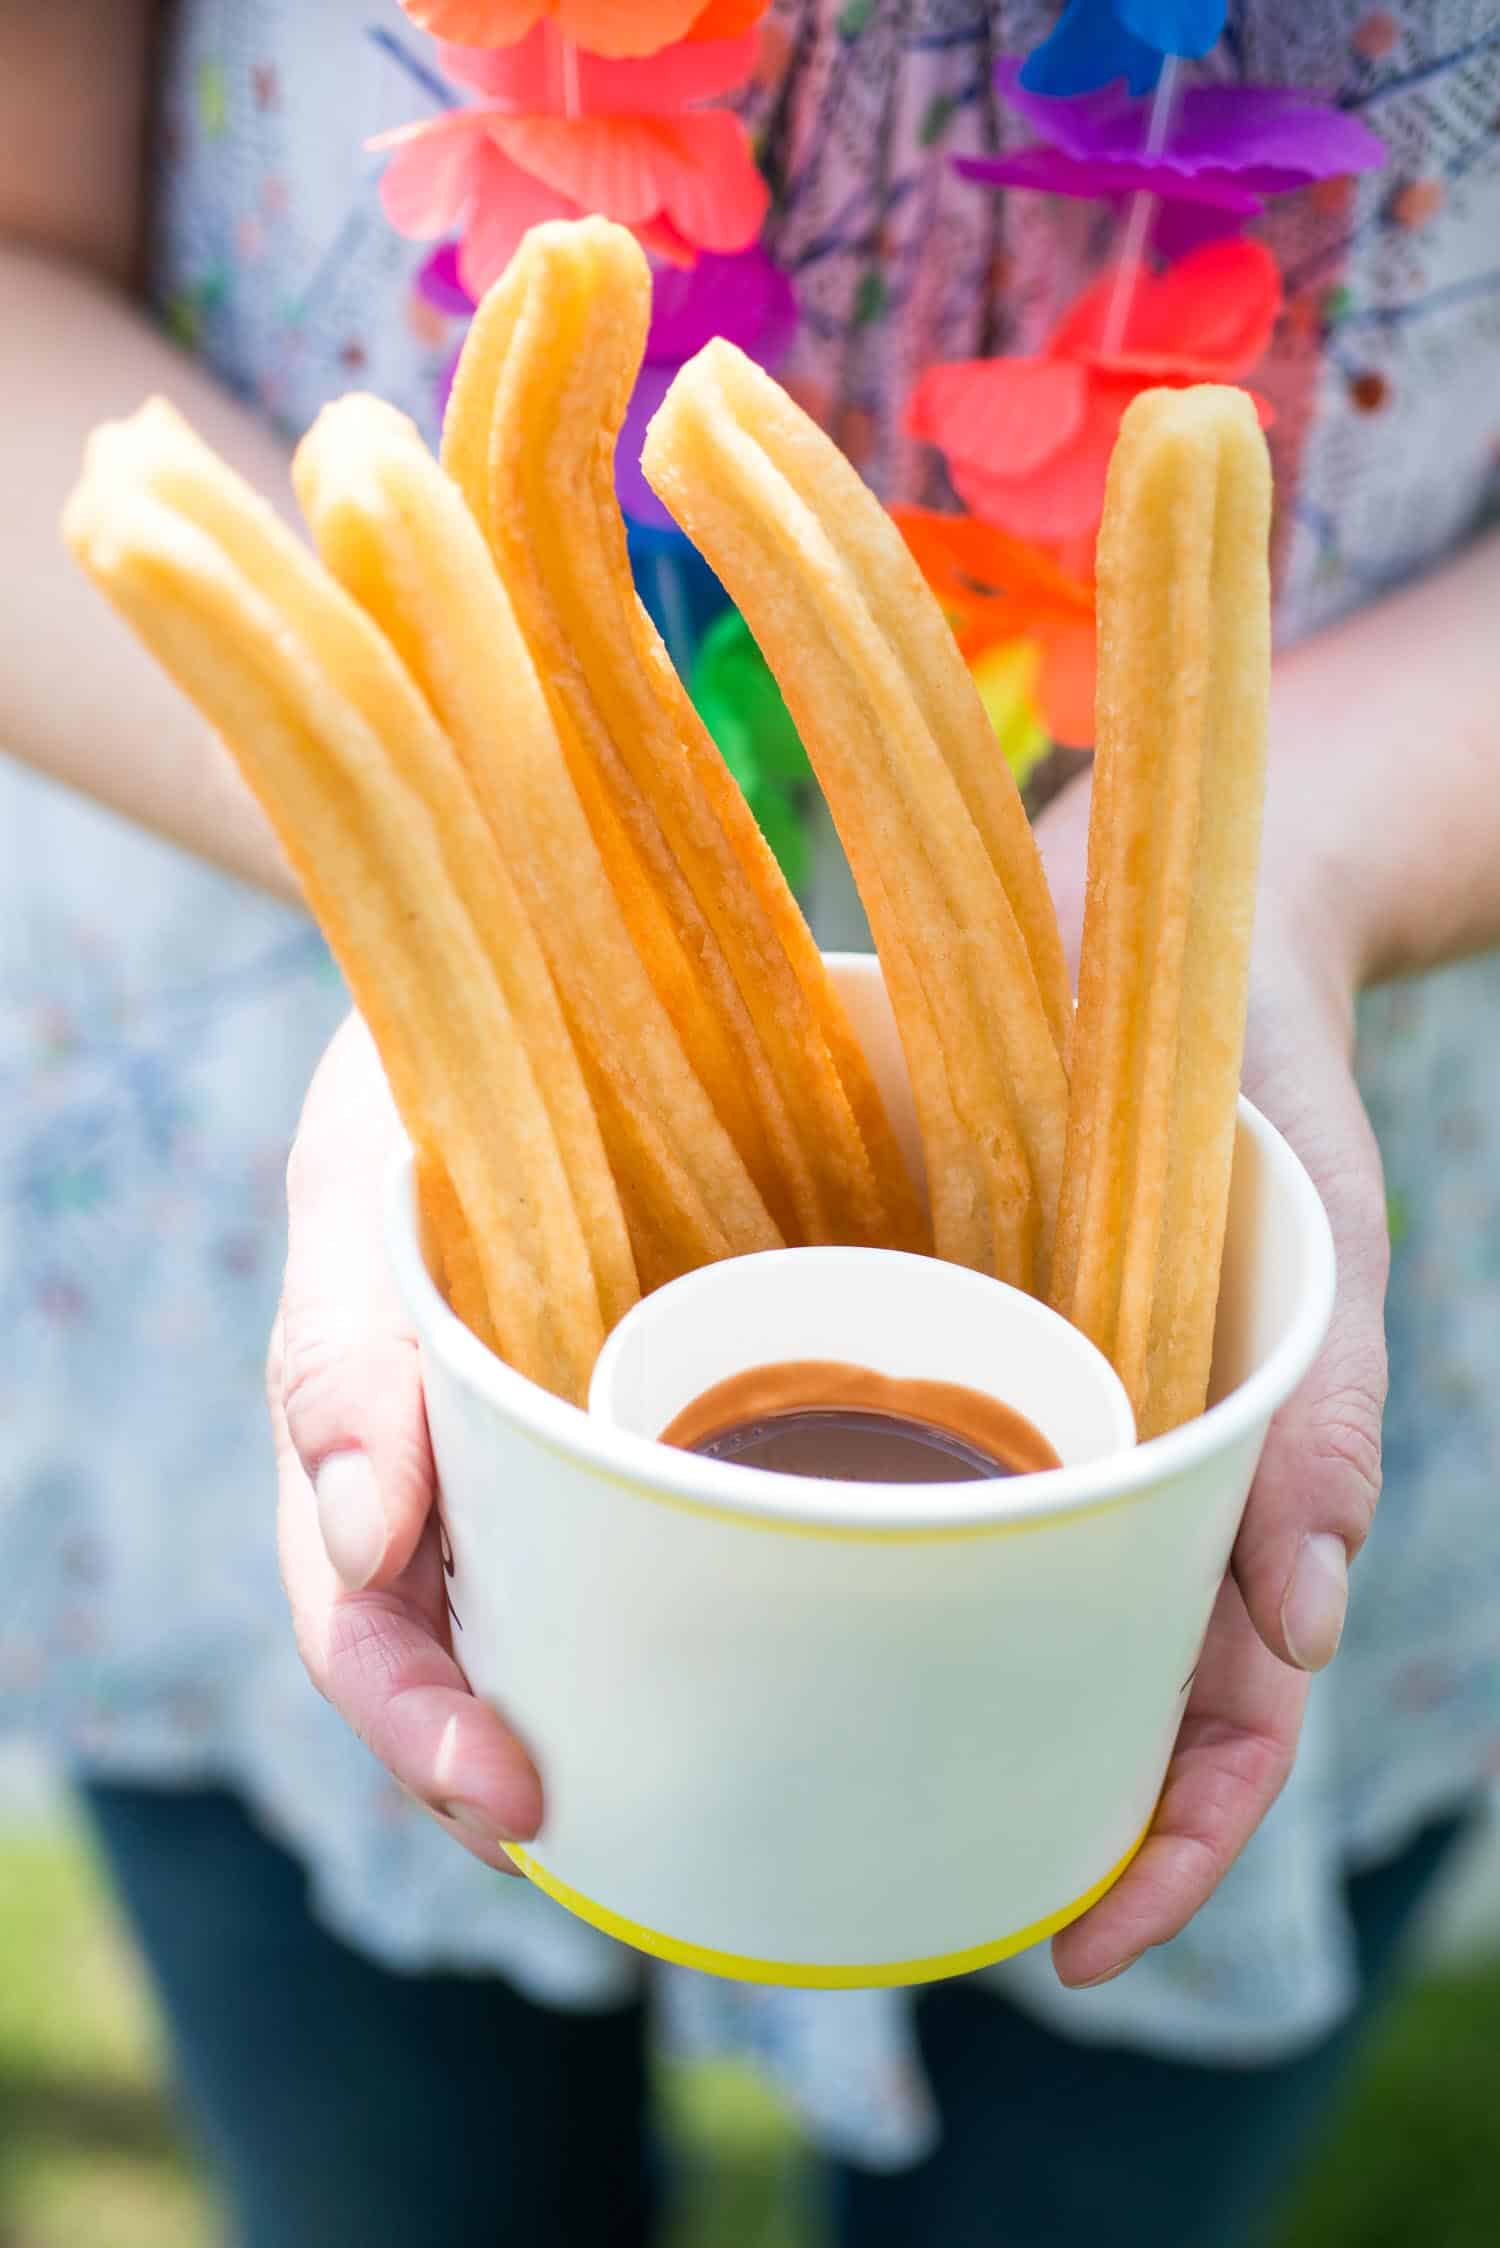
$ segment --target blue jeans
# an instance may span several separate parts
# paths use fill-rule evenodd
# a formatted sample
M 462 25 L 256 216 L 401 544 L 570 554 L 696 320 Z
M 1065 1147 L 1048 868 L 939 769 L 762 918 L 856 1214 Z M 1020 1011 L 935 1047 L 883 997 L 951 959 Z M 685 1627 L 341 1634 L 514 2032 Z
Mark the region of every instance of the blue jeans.
M 254 1827 L 232 1794 L 86 1784 L 84 1798 L 164 2005 L 185 2100 L 228 2194 L 240 2248 L 539 2248 L 642 2248 L 656 2236 L 643 2009 L 578 2016 L 537 2008 L 495 1979 L 389 1973 L 342 1944 L 311 1918 L 301 1868 Z M 1254 2070 L 1198 2067 L 1068 2044 L 972 1984 L 937 1986 L 918 2001 L 923 2056 L 943 2115 L 944 2143 L 934 2158 L 896 2177 L 831 2167 L 831 2233 L 839 2248 L 1043 2248 L 1238 2248 L 1253 2241 L 1329 2112 L 1371 2016 L 1389 1987 L 1406 1925 L 1465 1823 L 1433 1826 L 1400 1858 L 1349 1883 L 1365 1993 L 1357 2017 L 1307 2055 Z

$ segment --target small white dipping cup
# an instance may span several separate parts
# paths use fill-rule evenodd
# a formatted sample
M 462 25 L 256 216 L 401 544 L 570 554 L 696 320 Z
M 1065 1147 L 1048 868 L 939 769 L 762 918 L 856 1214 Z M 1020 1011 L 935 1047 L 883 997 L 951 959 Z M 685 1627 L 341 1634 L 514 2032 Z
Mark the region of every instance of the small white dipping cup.
M 421 1250 L 409 1162 L 395 1176 L 389 1207 L 390 1254 L 419 1338 L 444 1517 L 455 1650 L 475 1690 L 501 1708 L 537 1760 L 547 1805 L 541 1834 L 513 1855 L 534 1881 L 580 1917 L 647 1952 L 735 1978 L 825 1987 L 913 1983 L 973 1970 L 1041 1940 L 1086 1910 L 1122 1872 L 1147 1829 L 1268 1425 L 1313 1361 L 1331 1314 L 1334 1272 L 1329 1228 L 1312 1184 L 1277 1132 L 1241 1103 L 1210 1411 L 1170 1436 L 1026 1478 L 917 1487 L 843 1484 L 759 1473 L 672 1449 L 556 1401 L 500 1363 L 451 1314 L 431 1281 Z M 833 969 L 909 1152 L 916 1153 L 910 1093 L 877 965 L 851 957 Z M 863 1357 L 845 1325 L 816 1355 Z M 815 1355 L 784 1337 L 774 1356 Z
M 1129 1398 L 1109 1362 L 1075 1327 L 1032 1297 L 980 1274 L 935 1259 L 873 1249 L 825 1247 L 786 1250 L 733 1259 L 688 1275 L 642 1300 L 615 1329 L 597 1360 L 588 1402 L 591 1415 L 639 1436 L 656 1438 L 684 1408 L 717 1383 L 751 1369 L 789 1360 L 835 1360 L 893 1377 L 959 1383 L 985 1393 L 1023 1415 L 1048 1440 L 1063 1466 L 1079 1466 L 1130 1449 L 1136 1436 Z

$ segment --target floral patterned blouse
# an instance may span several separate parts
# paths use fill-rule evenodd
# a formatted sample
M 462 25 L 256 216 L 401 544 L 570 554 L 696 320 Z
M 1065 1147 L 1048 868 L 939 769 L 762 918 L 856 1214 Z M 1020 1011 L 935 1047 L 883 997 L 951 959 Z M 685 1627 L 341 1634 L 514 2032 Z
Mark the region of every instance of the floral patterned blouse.
M 318 941 L 302 922 L 18 769 L 0 764 L 0 1302 L 0 1711 L 86 1767 L 150 1779 L 228 1781 L 305 1862 L 328 1923 L 387 1962 L 496 1970 L 558 2005 L 605 2006 L 637 1987 L 642 1965 L 526 1888 L 492 1878 L 413 1811 L 302 1678 L 276 1580 L 260 1367 L 281 1252 L 281 1169 L 302 1088 L 343 1001 Z M 1100 1991 L 1064 1994 L 1041 1951 L 991 1972 L 994 1986 L 1071 2036 L 1233 2061 L 1285 2055 L 1326 2030 L 1349 2004 L 1355 1972 L 1339 1877 L 1500 1774 L 1500 961 L 1485 958 L 1371 997 L 1362 1014 L 1362 1078 L 1388 1164 L 1395 1257 L 1386 1500 L 1356 1581 L 1344 1652 L 1316 1687 L 1295 1778 L 1236 1870 L 1185 1934 Z M 1386 139 L 1384 171 L 1282 197 L 1260 224 L 1289 279 L 1288 304 L 1257 383 L 1276 403 L 1281 633 L 1311 630 L 1440 559 L 1492 509 L 1500 454 L 1500 24 L 1481 0 L 1231 0 L 1226 39 L 1196 72 L 1329 90 Z M 1111 223 L 1090 207 L 965 185 L 948 159 L 1001 146 L 1013 128 L 989 92 L 994 58 L 1033 46 L 1057 12 L 1042 0 L 779 0 L 747 108 L 778 189 L 767 242 L 794 279 L 804 318 L 786 375 L 887 495 L 932 498 L 932 463 L 898 434 L 897 405 L 927 361 L 1033 347 L 1109 245 Z M 384 392 L 428 424 L 456 331 L 412 283 L 422 252 L 385 225 L 364 140 L 430 102 L 395 0 L 182 0 L 171 21 L 162 92 L 155 293 L 170 332 L 291 433 L 352 384 Z M 827 2142 L 874 2164 L 911 2160 L 935 2133 L 902 1994 L 745 1992 L 669 1970 L 655 1982 L 679 2034 L 753 2051 Z

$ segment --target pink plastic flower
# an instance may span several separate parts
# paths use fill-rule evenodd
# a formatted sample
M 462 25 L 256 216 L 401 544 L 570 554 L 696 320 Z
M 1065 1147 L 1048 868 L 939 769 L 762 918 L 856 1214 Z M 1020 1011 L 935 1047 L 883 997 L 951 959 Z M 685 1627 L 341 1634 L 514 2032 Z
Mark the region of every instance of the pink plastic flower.
M 600 213 L 630 228 L 647 249 L 672 263 L 691 265 L 701 249 L 727 254 L 745 248 L 761 231 L 768 199 L 743 122 L 725 110 L 698 107 L 738 85 L 753 65 L 753 42 L 749 38 L 681 44 L 645 63 L 569 53 L 542 24 L 516 46 L 496 51 L 441 44 L 444 70 L 486 99 L 381 137 L 373 145 L 394 151 L 381 183 L 382 205 L 397 231 L 420 240 L 457 233 L 459 279 L 476 298 L 498 277 L 527 228 L 544 220 Z

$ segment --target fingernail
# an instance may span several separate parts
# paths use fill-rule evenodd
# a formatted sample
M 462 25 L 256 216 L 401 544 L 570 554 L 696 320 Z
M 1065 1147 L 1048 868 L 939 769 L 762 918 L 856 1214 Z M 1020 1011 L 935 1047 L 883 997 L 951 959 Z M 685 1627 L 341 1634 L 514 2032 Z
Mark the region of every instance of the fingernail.
M 502 1824 L 493 1813 L 461 1800 L 450 1800 L 439 1805 L 440 1815 L 458 1829 L 466 1838 L 487 1848 L 499 1848 L 504 1841 L 515 1839 L 506 1833 Z
M 1097 1988 L 1118 1978 L 1128 1971 L 1144 1955 L 1140 1952 L 1129 1956 L 1118 1964 L 1091 1978 L 1068 1987 L 1080 1990 Z
M 345 1450 L 331 1454 L 318 1469 L 314 1484 L 321 1534 L 330 1560 L 348 1590 L 358 1591 L 367 1585 L 378 1569 L 386 1548 L 387 1530 L 371 1463 L 363 1451 Z
M 1318 1671 L 1332 1659 L 1342 1635 L 1348 1599 L 1347 1554 L 1343 1539 L 1329 1532 L 1305 1535 L 1281 1606 L 1280 1619 L 1284 1641 L 1295 1665 L 1307 1671 Z

